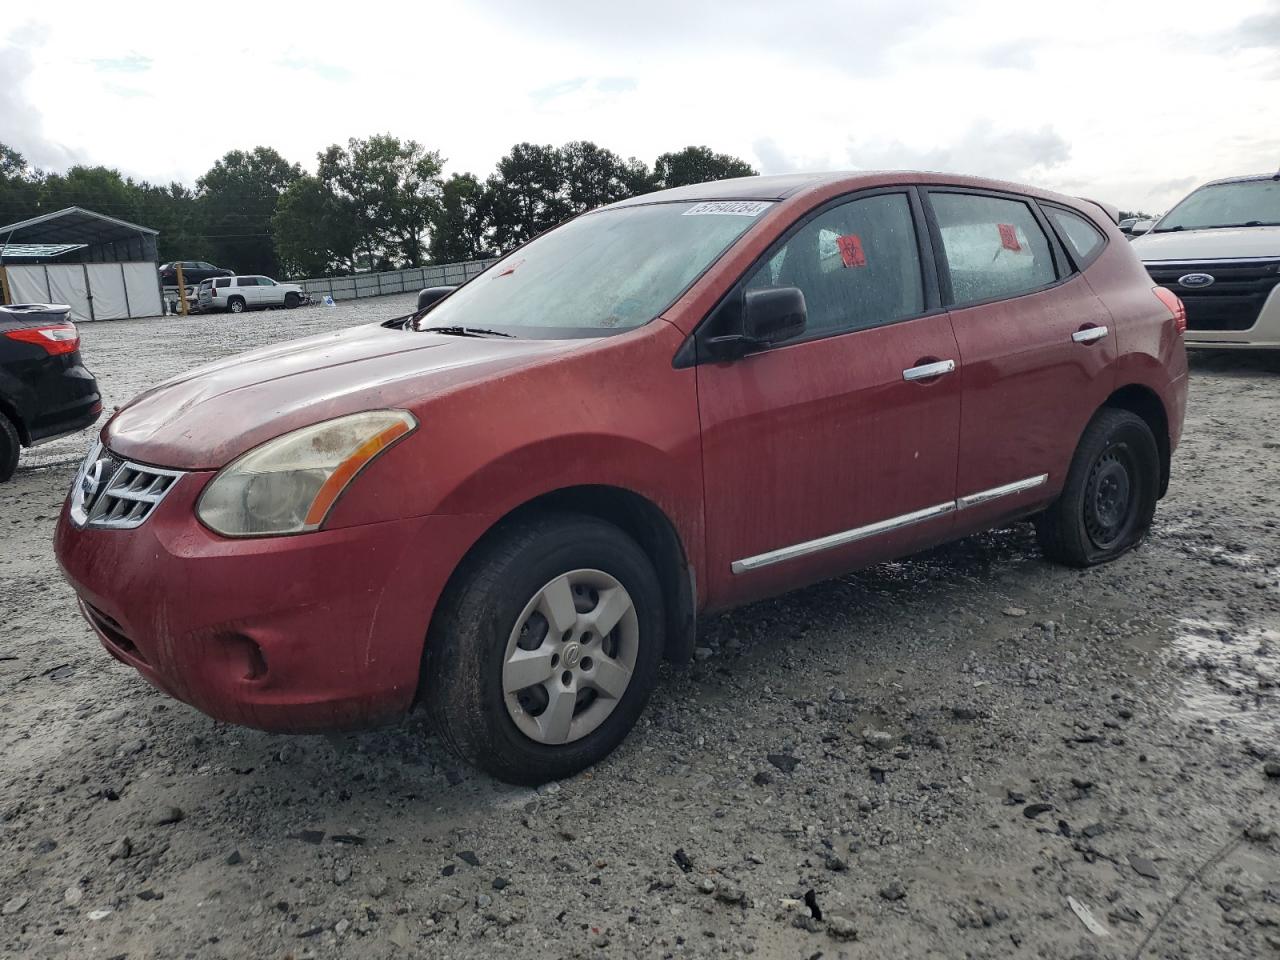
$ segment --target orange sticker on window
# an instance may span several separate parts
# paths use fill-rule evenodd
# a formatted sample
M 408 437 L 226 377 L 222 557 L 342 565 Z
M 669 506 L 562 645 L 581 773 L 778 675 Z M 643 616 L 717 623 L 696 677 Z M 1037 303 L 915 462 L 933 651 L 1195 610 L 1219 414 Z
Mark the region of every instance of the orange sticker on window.
M 867 262 L 860 238 L 857 234 L 851 234 L 837 237 L 837 244 L 844 267 L 865 267 Z
M 1001 223 L 997 225 L 1001 240 L 1001 244 L 1004 249 L 1016 252 L 1021 251 L 1022 248 L 1018 238 L 1016 229 L 1014 225 Z

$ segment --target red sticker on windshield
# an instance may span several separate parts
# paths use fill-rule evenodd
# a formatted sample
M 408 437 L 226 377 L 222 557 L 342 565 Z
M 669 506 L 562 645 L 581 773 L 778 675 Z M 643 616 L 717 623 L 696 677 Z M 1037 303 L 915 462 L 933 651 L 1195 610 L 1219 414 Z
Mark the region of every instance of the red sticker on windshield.
M 837 237 L 837 244 L 844 267 L 865 267 L 867 262 L 859 235 L 851 234 Z
M 1021 250 L 1022 248 L 1018 238 L 1016 229 L 1012 224 L 997 224 L 1001 240 L 1001 244 L 1003 248 L 1016 252 Z

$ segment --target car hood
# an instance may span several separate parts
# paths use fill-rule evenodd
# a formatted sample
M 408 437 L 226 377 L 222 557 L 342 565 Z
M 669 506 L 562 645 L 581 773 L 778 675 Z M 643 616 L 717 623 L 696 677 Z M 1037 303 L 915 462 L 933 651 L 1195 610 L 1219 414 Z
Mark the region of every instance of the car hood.
M 1239 259 L 1280 257 L 1280 227 L 1266 226 L 1196 230 L 1161 233 L 1150 233 L 1134 239 L 1130 245 L 1142 262 L 1167 261 L 1232 260 Z
M 433 396 L 499 375 L 515 367 L 544 362 L 592 342 L 588 340 L 538 340 L 459 337 L 392 329 L 372 325 L 319 335 L 258 350 L 197 368 L 149 389 L 118 410 L 104 428 L 103 441 L 116 454 L 139 462 L 180 469 L 216 469 L 260 443 L 295 429 L 334 417 L 371 409 L 392 408 L 415 409 Z

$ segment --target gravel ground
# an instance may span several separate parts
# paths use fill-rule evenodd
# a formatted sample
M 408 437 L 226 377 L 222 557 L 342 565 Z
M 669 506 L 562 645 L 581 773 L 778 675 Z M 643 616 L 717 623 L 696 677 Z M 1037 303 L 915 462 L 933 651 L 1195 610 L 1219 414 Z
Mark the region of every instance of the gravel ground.
M 77 958 L 538 957 L 1280 957 L 1280 442 L 1280 359 L 1234 355 L 1194 360 L 1190 421 L 1148 544 L 1107 568 L 1083 573 L 1046 565 L 1022 524 L 705 621 L 698 661 L 686 671 L 667 670 L 645 718 L 620 750 L 592 772 L 534 791 L 508 787 L 456 765 L 417 716 L 394 728 L 360 735 L 288 738 L 222 725 L 160 694 L 107 656 L 81 620 L 49 550 L 55 519 L 87 434 L 30 451 L 0 500 L 0 956 Z M 84 325 L 84 351 L 110 406 L 188 366 L 267 342 L 409 311 L 409 297 L 325 309 Z

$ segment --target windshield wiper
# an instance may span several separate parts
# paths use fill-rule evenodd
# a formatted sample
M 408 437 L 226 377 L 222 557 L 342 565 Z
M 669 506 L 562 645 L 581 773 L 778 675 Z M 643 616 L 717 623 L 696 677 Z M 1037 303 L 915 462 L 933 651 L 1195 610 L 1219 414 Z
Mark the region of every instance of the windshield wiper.
M 514 334 L 490 329 L 462 326 L 433 326 L 418 328 L 418 332 L 433 332 L 455 336 L 479 337 L 494 336 L 509 338 L 515 338 Z
M 1213 224 L 1190 228 L 1201 230 L 1226 229 L 1245 227 L 1274 226 L 1280 225 L 1280 223 L 1257 220 L 1252 220 L 1242 223 L 1220 224 Z M 1160 229 L 1151 232 L 1173 232 L 1182 231 L 1189 228 L 1180 225 Z

